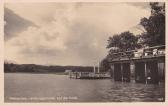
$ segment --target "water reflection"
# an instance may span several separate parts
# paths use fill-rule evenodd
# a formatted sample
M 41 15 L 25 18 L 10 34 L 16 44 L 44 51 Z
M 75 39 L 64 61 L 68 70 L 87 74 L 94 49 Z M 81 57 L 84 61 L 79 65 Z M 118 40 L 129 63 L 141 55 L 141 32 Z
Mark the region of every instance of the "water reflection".
M 120 82 L 115 82 L 111 79 L 97 80 L 87 80 L 73 79 L 69 79 L 69 77 L 64 75 L 46 74 L 34 74 L 8 73 L 6 74 L 5 75 L 5 101 L 8 102 L 151 102 L 164 101 L 165 89 L 165 88 L 164 84 L 157 85 L 149 84 L 144 84 Z M 66 100 L 62 99 L 42 100 L 35 100 L 33 101 L 29 99 L 25 100 L 15 101 L 17 100 L 10 100 L 10 97 L 24 97 L 28 98 L 35 97 L 39 98 L 44 97 L 56 98 L 61 97 L 74 97 L 77 99 L 70 99 Z
M 160 101 L 164 99 L 164 89 L 163 85 L 149 85 L 133 83 L 126 83 L 114 82 L 114 86 L 110 86 L 112 87 L 107 91 L 106 96 L 107 94 L 106 99 L 110 98 L 110 101 L 120 101 L 124 102 L 125 101 L 129 102 L 134 101 Z

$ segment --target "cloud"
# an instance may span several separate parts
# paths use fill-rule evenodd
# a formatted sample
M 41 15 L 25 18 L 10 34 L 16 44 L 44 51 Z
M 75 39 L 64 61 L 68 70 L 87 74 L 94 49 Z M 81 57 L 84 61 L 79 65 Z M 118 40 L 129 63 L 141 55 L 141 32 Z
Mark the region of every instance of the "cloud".
M 35 24 L 30 21 L 27 20 L 14 13 L 13 11 L 7 8 L 5 8 L 4 11 L 4 19 L 5 23 L 4 30 L 5 36 L 5 40 L 8 40 L 15 36 L 17 36 L 17 34 L 25 30 L 30 26 L 36 26 Z
M 126 4 L 130 5 L 144 9 L 150 9 L 150 3 L 146 2 L 136 2 L 132 3 L 128 3 Z
M 81 6 L 80 3 L 62 3 L 47 2 L 43 3 L 5 3 L 5 7 L 10 9 L 14 11 L 15 11 L 15 13 L 27 20 L 29 20 L 37 25 L 40 25 L 38 26 L 49 23 L 54 20 L 55 16 L 55 14 L 60 15 L 58 14 L 63 14 L 61 12 L 68 9 L 73 8 L 77 8 Z
M 133 27 L 137 25 L 142 17 L 147 17 L 150 15 L 150 11 L 147 9 L 138 8 L 134 6 L 130 5 L 126 3 L 61 3 L 45 4 L 35 3 L 33 4 L 24 4 L 24 6 L 20 5 L 10 4 L 9 3 L 7 7 L 11 9 L 21 16 L 28 20 L 30 20 L 41 27 L 30 26 L 21 32 L 19 31 L 17 36 L 5 42 L 5 58 L 8 60 L 14 60 L 20 63 L 25 63 L 61 65 L 94 65 L 106 56 L 107 52 L 106 48 L 107 42 L 108 37 L 116 33 L 120 33 L 128 30 Z M 44 11 L 40 11 L 41 8 Z M 23 9 L 25 11 L 23 14 Z M 34 13 L 38 13 L 37 15 Z M 28 14 L 31 13 L 32 15 Z

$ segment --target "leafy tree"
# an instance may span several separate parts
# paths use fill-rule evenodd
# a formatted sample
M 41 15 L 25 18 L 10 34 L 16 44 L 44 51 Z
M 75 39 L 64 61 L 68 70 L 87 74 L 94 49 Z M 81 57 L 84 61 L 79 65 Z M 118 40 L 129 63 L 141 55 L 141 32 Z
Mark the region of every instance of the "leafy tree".
M 122 42 L 117 42 L 121 40 L 119 39 L 121 39 L 119 35 L 116 34 L 111 37 L 109 37 L 108 42 L 107 48 L 116 47 L 120 47 L 121 43 Z
M 150 46 L 161 45 L 165 45 L 165 5 L 164 3 L 152 2 L 154 3 L 150 3 L 151 9 L 151 16 L 148 18 L 142 18 L 140 22 L 140 23 L 144 28 L 146 31 L 146 32 L 142 34 L 143 44 L 146 45 Z
M 102 73 L 103 72 L 107 72 L 108 70 L 109 68 L 110 70 L 110 65 L 107 59 L 108 58 L 104 58 L 101 62 L 100 65 Z
M 107 48 L 111 48 L 111 50 L 109 51 L 113 52 L 124 51 L 133 50 L 140 47 L 140 45 L 138 43 L 138 37 L 137 37 L 132 33 L 129 32 L 129 31 L 125 31 L 127 32 L 124 32 L 120 34 L 116 35 L 118 34 L 116 34 L 111 37 L 109 37 L 108 42 Z

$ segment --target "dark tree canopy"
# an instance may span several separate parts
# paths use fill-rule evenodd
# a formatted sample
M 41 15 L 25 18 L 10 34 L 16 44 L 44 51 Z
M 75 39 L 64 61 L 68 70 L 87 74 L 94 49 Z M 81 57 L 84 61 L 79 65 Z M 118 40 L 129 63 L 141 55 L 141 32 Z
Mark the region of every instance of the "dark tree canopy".
M 116 35 L 118 34 L 111 36 L 113 37 L 109 37 L 108 42 L 107 48 L 109 48 L 113 49 L 114 52 L 116 47 L 117 49 L 118 47 L 119 51 L 124 51 L 133 50 L 137 48 L 139 48 L 140 45 L 138 43 L 138 37 L 137 37 L 132 33 L 128 32 L 130 31 L 125 31 L 127 32 L 124 32 L 120 34 Z
M 108 42 L 107 48 L 116 47 L 120 47 L 121 43 L 122 42 L 117 42 L 121 40 L 119 39 L 121 39 L 119 35 L 116 34 L 111 37 L 109 37 Z
M 142 18 L 140 22 L 140 23 L 144 28 L 146 31 L 146 32 L 142 34 L 143 44 L 145 45 L 152 46 L 161 45 L 165 45 L 165 4 L 163 3 L 150 3 L 151 9 L 151 16 L 148 18 Z
M 108 58 L 104 58 L 101 62 L 100 64 L 101 70 L 107 72 L 110 67 L 110 65 L 107 59 Z

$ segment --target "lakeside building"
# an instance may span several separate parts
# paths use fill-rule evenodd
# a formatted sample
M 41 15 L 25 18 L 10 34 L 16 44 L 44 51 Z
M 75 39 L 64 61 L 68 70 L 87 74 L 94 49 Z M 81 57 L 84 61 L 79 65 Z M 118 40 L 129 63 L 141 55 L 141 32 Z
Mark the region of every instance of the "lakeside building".
M 122 81 L 129 82 L 134 81 L 138 83 L 151 83 L 158 84 L 165 81 L 165 45 L 160 45 L 162 46 L 157 46 L 145 48 L 137 50 L 128 51 L 124 52 L 120 52 L 111 54 L 111 58 L 108 60 L 110 64 L 111 68 L 111 77 L 116 81 Z

